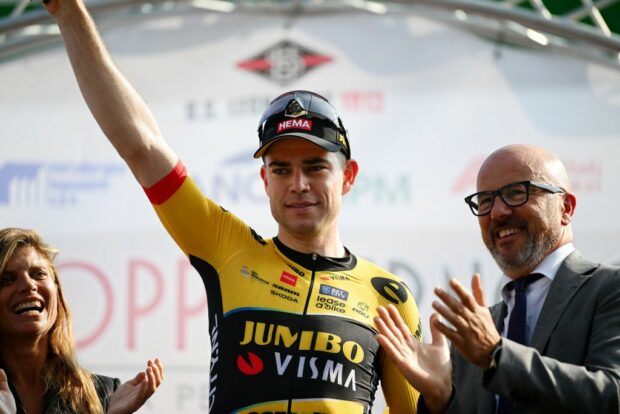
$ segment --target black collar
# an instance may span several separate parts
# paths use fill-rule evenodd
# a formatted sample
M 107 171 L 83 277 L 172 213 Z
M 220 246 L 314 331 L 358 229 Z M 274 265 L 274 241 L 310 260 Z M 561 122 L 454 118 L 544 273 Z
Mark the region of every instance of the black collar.
M 355 255 L 351 254 L 348 249 L 345 248 L 347 254 L 345 257 L 339 258 L 327 257 L 312 253 L 302 253 L 292 249 L 283 244 L 276 236 L 273 240 L 276 246 L 286 257 L 307 269 L 315 271 L 336 271 L 351 270 L 356 266 L 357 262 Z

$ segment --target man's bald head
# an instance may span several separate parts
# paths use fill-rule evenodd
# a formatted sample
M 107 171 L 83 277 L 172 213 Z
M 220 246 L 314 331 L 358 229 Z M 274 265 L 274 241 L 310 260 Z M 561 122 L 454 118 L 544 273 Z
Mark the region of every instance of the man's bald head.
M 531 180 L 545 182 L 560 187 L 570 193 L 570 184 L 565 166 L 559 158 L 550 151 L 544 148 L 532 145 L 524 144 L 512 144 L 498 149 L 486 158 L 480 168 L 477 181 L 478 191 L 485 190 L 480 188 L 481 180 L 485 178 L 485 174 L 495 174 L 499 169 L 508 170 L 520 170 L 522 174 L 528 174 Z
M 483 240 L 498 264 L 507 276 L 514 278 L 523 277 L 531 272 L 542 260 L 559 247 L 572 241 L 571 221 L 577 201 L 570 191 L 570 185 L 565 166 L 556 155 L 545 149 L 532 145 L 516 144 L 503 147 L 495 151 L 483 162 L 477 177 L 477 191 L 492 193 L 491 209 L 488 213 L 478 217 Z M 513 189 L 521 193 L 527 191 L 525 202 L 514 206 L 507 205 L 502 197 L 510 197 L 511 193 L 503 193 L 501 198 L 495 192 L 500 189 Z M 563 191 L 552 192 L 545 190 L 545 186 L 560 187 Z

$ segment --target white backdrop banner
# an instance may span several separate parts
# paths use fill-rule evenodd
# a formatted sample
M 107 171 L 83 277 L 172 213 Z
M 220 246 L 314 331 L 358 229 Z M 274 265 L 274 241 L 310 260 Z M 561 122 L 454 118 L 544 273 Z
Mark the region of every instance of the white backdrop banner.
M 481 272 L 490 302 L 496 301 L 500 272 L 481 243 L 477 222 L 462 199 L 474 190 L 478 165 L 492 150 L 509 143 L 532 143 L 552 149 L 566 163 L 578 200 L 574 225 L 577 249 L 596 260 L 620 263 L 620 223 L 614 219 L 618 213 L 620 72 L 558 55 L 498 45 L 425 18 L 408 15 L 343 14 L 287 17 L 243 14 L 222 15 L 198 12 L 181 16 L 135 17 L 100 24 L 101 32 L 117 64 L 152 107 L 165 136 L 208 196 L 243 218 L 264 237 L 274 236 L 276 230 L 258 175 L 260 163 L 251 157 L 258 144 L 256 130 L 259 117 L 269 100 L 289 89 L 312 89 L 333 101 L 350 133 L 353 156 L 360 162 L 361 172 L 354 191 L 346 197 L 341 220 L 342 236 L 349 249 L 403 276 L 415 294 L 425 323 L 430 315 L 433 287 L 454 276 L 467 283 L 473 272 Z M 141 413 L 207 413 L 209 354 L 205 292 L 201 282 L 158 221 L 142 191 L 96 125 L 80 95 L 63 48 L 59 47 L 0 64 L 0 226 L 36 228 L 62 252 L 57 261 L 73 312 L 80 359 L 89 369 L 128 380 L 155 354 L 166 363 L 166 381 Z M 380 395 L 374 412 L 382 412 L 383 403 Z

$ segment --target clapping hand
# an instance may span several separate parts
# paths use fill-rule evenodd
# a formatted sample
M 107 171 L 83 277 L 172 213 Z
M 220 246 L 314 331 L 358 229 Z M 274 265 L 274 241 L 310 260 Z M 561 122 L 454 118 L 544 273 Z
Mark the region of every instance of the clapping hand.
M 432 339 L 432 344 L 427 344 L 417 341 L 412 335 L 408 327 L 403 321 L 395 306 L 390 304 L 386 307 L 377 307 L 379 316 L 374 319 L 380 333 L 375 337 L 387 354 L 395 363 L 413 387 L 417 389 L 424 397 L 426 407 L 432 412 L 442 412 L 448 404 L 452 393 L 450 351 L 446 339 L 436 328 L 439 315 L 433 314 L 430 319 Z
M 440 288 L 435 288 L 435 293 L 442 302 L 435 301 L 432 306 L 452 326 L 439 322 L 437 324 L 437 329 L 445 335 L 462 355 L 472 363 L 486 369 L 490 363 L 492 350 L 500 343 L 501 338 L 494 323 L 490 312 L 484 300 L 484 293 L 480 275 L 474 274 L 472 281 L 472 291 L 470 292 L 460 283 L 455 279 L 450 279 L 449 284 L 456 295 L 451 294 Z
M 16 407 L 16 403 L 8 384 L 8 379 L 4 370 L 0 368 L 0 414 L 15 414 L 17 410 Z
M 148 360 L 146 371 L 138 373 L 132 380 L 126 382 L 120 386 L 112 396 L 108 410 L 108 414 L 129 414 L 137 411 L 156 390 L 163 380 L 163 365 L 157 357 L 154 361 Z

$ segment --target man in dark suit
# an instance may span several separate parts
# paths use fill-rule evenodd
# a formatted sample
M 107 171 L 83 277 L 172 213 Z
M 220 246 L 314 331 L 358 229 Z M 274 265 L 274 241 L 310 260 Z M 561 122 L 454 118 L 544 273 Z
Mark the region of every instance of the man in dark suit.
M 527 145 L 511 145 L 495 151 L 482 163 L 477 180 L 478 192 L 464 199 L 478 218 L 483 241 L 503 272 L 502 301 L 490 308 L 486 306 L 479 275 L 473 276 L 471 293 L 456 280 L 449 281 L 454 294 L 437 287 L 434 292 L 440 300 L 432 304 L 437 313 L 431 316 L 432 344 L 415 342 L 393 307 L 381 308 L 376 322 L 381 333 L 377 339 L 408 379 L 422 394 L 419 411 L 492 414 L 497 413 L 620 413 L 620 269 L 597 264 L 582 257 L 574 248 L 571 222 L 576 206 L 564 165 L 555 155 L 541 148 Z M 446 337 L 452 342 L 453 349 L 451 362 Z

